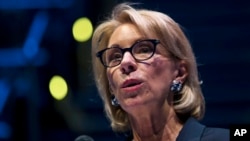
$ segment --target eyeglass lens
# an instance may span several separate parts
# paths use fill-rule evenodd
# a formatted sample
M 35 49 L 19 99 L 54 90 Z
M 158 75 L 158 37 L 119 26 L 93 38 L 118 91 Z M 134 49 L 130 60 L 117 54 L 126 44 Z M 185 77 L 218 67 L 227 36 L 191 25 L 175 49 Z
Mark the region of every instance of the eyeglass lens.
M 122 60 L 124 53 L 128 50 L 134 58 L 138 61 L 142 61 L 148 59 L 153 56 L 155 48 L 155 43 L 152 41 L 154 40 L 141 40 L 143 41 L 136 42 L 132 47 L 128 48 L 122 48 L 124 49 L 117 47 L 112 47 L 105 50 L 102 55 L 102 59 L 105 66 L 109 66 L 110 67 L 114 66 L 119 65 Z

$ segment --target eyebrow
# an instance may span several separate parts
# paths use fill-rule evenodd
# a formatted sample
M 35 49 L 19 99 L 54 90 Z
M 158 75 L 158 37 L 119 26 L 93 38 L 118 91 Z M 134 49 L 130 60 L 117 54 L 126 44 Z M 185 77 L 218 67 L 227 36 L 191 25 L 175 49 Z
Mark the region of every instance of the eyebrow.
M 123 47 L 116 43 L 111 45 L 111 46 L 106 47 L 108 48 L 116 47 L 123 48 L 128 48 L 134 45 L 135 43 L 140 41 L 143 40 L 148 39 L 144 37 L 141 37 L 133 41 L 133 43 L 128 47 Z

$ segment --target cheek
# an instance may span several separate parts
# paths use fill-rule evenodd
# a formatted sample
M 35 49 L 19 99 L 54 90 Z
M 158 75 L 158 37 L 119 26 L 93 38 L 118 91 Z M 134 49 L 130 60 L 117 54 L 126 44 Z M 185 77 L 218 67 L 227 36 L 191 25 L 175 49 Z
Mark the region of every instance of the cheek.
M 159 74 L 166 73 L 166 71 L 169 71 L 170 72 L 172 68 L 170 64 L 171 64 L 168 60 L 157 57 L 157 58 L 154 59 L 152 63 L 152 67 L 153 67 L 156 74 Z
M 156 78 L 161 82 L 158 83 L 169 83 L 173 80 L 175 75 L 174 70 L 174 66 L 172 62 L 165 58 L 159 57 L 155 57 L 152 63 L 152 65 L 151 76 L 155 77 Z
M 149 83 L 149 88 L 152 93 L 154 93 L 155 96 L 160 98 L 161 99 L 166 99 L 170 90 L 170 86 L 174 77 L 173 64 L 168 60 L 164 58 L 155 58 L 151 64 L 151 69 L 148 69 Z
M 109 84 L 110 85 L 111 85 L 113 89 L 117 87 L 116 86 L 115 84 L 117 84 L 117 80 L 114 78 L 118 78 L 119 77 L 115 77 L 115 73 L 114 72 L 116 71 L 109 69 L 108 69 L 106 73 Z

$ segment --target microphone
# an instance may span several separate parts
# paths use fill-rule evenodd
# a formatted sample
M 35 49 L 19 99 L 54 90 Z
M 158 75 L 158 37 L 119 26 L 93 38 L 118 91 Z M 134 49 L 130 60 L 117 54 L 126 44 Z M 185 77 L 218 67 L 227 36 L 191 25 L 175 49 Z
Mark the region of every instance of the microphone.
M 82 136 L 78 136 L 74 141 L 93 141 L 95 140 L 91 137 L 87 135 L 80 135 Z

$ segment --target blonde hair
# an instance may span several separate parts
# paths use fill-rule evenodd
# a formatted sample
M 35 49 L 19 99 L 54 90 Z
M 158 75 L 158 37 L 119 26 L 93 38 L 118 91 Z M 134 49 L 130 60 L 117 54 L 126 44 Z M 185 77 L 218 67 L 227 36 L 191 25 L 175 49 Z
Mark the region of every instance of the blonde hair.
M 136 9 L 127 3 L 123 3 L 116 6 L 113 11 L 111 17 L 102 22 L 95 30 L 92 40 L 92 55 L 93 67 L 95 79 L 99 93 L 104 103 L 104 108 L 107 116 L 111 122 L 111 126 L 114 131 L 124 132 L 130 129 L 127 113 L 120 107 L 115 107 L 111 105 L 111 94 L 109 90 L 109 86 L 106 74 L 106 69 L 101 63 L 96 56 L 96 52 L 103 49 L 107 47 L 109 39 L 114 30 L 120 25 L 126 23 L 131 23 L 137 26 L 139 30 L 147 36 L 149 36 L 152 34 L 156 35 L 163 45 L 168 53 L 170 53 L 171 57 L 177 61 L 183 60 L 187 63 L 187 67 L 188 75 L 183 87 L 182 91 L 178 95 L 179 97 L 174 101 L 174 105 L 175 111 L 180 119 L 183 121 L 189 117 L 193 117 L 200 120 L 203 116 L 205 109 L 205 105 L 199 82 L 198 77 L 197 67 L 193 51 L 188 40 L 181 29 L 179 25 L 172 19 L 167 15 L 160 12 L 143 9 Z

